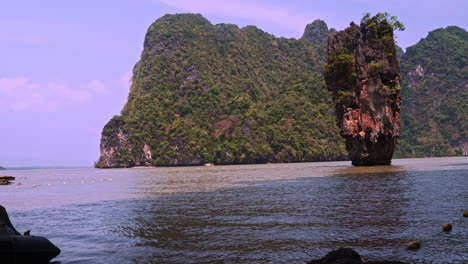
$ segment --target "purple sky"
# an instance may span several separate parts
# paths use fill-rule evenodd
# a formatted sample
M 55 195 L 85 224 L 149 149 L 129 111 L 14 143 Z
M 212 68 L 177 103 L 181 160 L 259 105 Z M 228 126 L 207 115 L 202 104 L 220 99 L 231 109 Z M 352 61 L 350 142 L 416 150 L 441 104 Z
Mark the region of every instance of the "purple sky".
M 265 31 L 278 36 L 299 38 L 306 24 L 321 18 L 331 27 L 342 30 L 352 21 L 358 22 L 365 12 L 387 12 L 398 17 L 406 26 L 406 31 L 397 33 L 398 44 L 404 48 L 414 44 L 431 30 L 452 25 L 468 29 L 468 0 L 447 1 L 357 0 L 338 1 L 332 0 L 247 1 L 207 0 L 197 1 L 175 0 L 100 0 L 79 0 L 71 1 L 55 0 L 31 1 L 17 0 L 0 2 L 0 166 L 8 167 L 41 165 L 46 166 L 91 166 L 99 155 L 100 132 L 107 121 L 121 110 L 128 96 L 130 72 L 140 55 L 146 30 L 153 21 L 167 13 L 179 13 L 188 12 L 201 13 L 213 23 L 234 23 L 240 26 L 255 25 Z

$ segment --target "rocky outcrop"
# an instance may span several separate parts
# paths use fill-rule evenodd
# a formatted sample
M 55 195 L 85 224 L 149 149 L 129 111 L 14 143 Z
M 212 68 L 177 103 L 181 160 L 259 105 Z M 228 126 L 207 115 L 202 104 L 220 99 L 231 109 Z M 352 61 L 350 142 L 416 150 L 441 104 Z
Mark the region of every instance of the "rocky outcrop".
M 0 259 L 2 264 L 10 264 L 14 263 L 17 264 L 51 264 L 50 260 L 54 258 L 60 254 L 60 249 L 50 242 L 47 238 L 39 236 L 31 236 L 30 231 L 26 231 L 23 236 L 18 232 L 12 224 L 5 208 L 0 204 Z
M 400 130 L 399 116 L 400 110 L 400 67 L 397 57 L 393 35 L 393 27 L 385 21 L 381 21 L 371 18 L 359 26 L 353 23 L 347 28 L 332 35 L 328 40 L 327 61 L 325 68 L 325 78 L 328 89 L 333 92 L 337 123 L 340 129 L 341 136 L 345 138 L 347 151 L 353 165 L 359 166 L 366 165 L 390 165 L 395 146 L 399 142 Z
M 408 263 L 397 261 L 375 261 L 363 262 L 360 255 L 357 252 L 350 248 L 341 248 L 330 252 L 320 259 L 314 260 L 307 262 L 307 264 L 406 264 Z
M 7 185 L 11 183 L 11 181 L 14 181 L 15 179 L 15 177 L 11 176 L 0 176 L 0 185 Z
M 122 129 L 124 121 L 120 117 L 115 117 L 104 127 L 100 146 L 101 156 L 94 166 L 102 168 L 122 168 L 138 166 L 151 166 L 152 153 L 147 144 L 132 144 L 128 140 L 128 132 L 124 132 Z

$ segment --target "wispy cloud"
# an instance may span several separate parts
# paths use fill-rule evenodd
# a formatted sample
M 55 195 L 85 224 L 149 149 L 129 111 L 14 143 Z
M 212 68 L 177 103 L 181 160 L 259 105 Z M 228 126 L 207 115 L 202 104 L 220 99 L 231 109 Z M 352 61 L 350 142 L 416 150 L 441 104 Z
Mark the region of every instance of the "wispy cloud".
M 302 31 L 306 24 L 311 22 L 311 18 L 297 11 L 288 8 L 267 6 L 260 3 L 255 3 L 247 1 L 211 0 L 201 0 L 197 1 L 185 0 L 159 0 L 169 6 L 180 9 L 184 11 L 206 14 L 222 15 L 222 16 L 247 19 L 259 22 L 265 22 L 275 24 L 276 26 L 286 28 L 295 31 Z
M 131 71 L 126 71 L 128 72 L 123 73 L 121 77 L 118 80 L 114 81 L 115 84 L 121 88 L 122 88 L 128 91 L 130 86 L 131 86 L 132 82 L 132 78 L 133 74 Z
M 107 86 L 103 81 L 99 80 L 93 80 L 91 81 L 85 85 L 82 86 L 82 89 L 86 90 L 90 90 L 91 92 L 96 94 L 99 95 L 107 95 L 111 92 L 110 91 Z
M 97 96 L 108 95 L 110 91 L 105 83 L 99 80 L 92 80 L 75 88 L 71 87 L 68 83 L 52 81 L 42 85 L 37 83 L 32 82 L 26 77 L 20 76 L 18 77 L 6 77 L 0 78 L 0 112 L 46 112 L 57 111 L 69 105 L 85 103 L 91 101 Z

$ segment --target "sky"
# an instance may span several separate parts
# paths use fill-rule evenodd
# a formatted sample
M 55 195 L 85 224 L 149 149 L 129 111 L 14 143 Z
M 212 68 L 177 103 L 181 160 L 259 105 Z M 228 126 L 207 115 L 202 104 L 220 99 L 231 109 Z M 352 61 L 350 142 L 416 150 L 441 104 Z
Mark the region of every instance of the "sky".
M 317 19 L 322 19 L 331 27 L 341 30 L 348 26 L 351 21 L 359 22 L 364 13 L 390 12 L 406 25 L 406 31 L 397 33 L 397 44 L 404 48 L 415 44 L 431 30 L 452 25 L 468 29 L 468 0 L 427 0 L 423 1 L 399 0 L 386 1 L 372 0 L 348 0 L 344 1 L 330 0 L 231 0 L 111 0 L 18 0 L 12 1 L 0 0 L 0 166 L 8 167 L 31 166 L 92 166 L 99 156 L 100 134 L 104 125 L 114 115 L 119 114 L 127 99 L 133 67 L 140 57 L 147 28 L 158 18 L 169 13 L 200 13 L 213 23 L 232 23 L 241 26 L 254 25 L 267 32 L 279 37 L 300 38 L 306 25 Z

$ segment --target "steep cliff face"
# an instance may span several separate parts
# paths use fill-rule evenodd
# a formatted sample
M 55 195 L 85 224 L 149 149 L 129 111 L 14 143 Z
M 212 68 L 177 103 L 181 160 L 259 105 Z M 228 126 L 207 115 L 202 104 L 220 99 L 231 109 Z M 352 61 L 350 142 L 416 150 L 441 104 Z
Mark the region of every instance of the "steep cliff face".
M 148 29 L 141 58 L 134 68 L 131 88 L 127 103 L 119 116 L 115 116 L 103 129 L 101 143 L 101 156 L 96 163 L 96 167 L 127 167 L 143 165 L 196 165 L 206 163 L 228 164 L 274 162 L 292 162 L 342 159 L 346 157 L 344 144 L 333 121 L 333 105 L 321 74 L 324 55 L 319 46 L 304 38 L 299 40 L 274 37 L 252 26 L 242 28 L 228 24 L 213 25 L 200 15 L 187 14 L 165 16 L 155 21 Z M 326 24 L 317 22 L 324 30 L 318 38 L 313 38 L 313 33 L 306 30 L 304 35 L 322 42 L 327 31 Z
M 399 118 L 400 108 L 400 70 L 393 37 L 393 28 L 385 21 L 378 21 L 374 19 L 370 19 L 359 26 L 353 23 L 347 28 L 334 34 L 328 41 L 328 57 L 325 69 L 325 78 L 328 89 L 333 92 L 337 121 L 342 136 L 346 141 L 346 148 L 353 165 L 390 165 L 395 146 L 399 142 L 400 130 Z
M 403 97 L 401 121 L 403 131 L 400 144 L 396 153 L 397 157 L 418 157 L 441 156 L 468 155 L 468 31 L 455 26 L 446 27 L 429 32 L 428 36 L 420 41 L 415 45 L 408 47 L 401 60 L 402 75 L 403 79 L 402 90 Z

